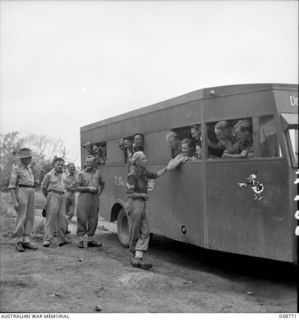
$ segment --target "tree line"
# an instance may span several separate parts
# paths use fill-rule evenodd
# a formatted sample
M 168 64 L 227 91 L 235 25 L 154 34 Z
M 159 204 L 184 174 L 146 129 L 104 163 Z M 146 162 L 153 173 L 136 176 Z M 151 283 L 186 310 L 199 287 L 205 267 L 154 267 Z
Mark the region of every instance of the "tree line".
M 66 148 L 62 139 L 49 137 L 42 135 L 30 134 L 26 136 L 21 136 L 19 132 L 15 131 L 5 134 L 0 134 L 0 185 L 1 191 L 8 191 L 8 188 L 12 166 L 18 164 L 17 154 L 20 148 L 25 147 L 32 149 L 34 155 L 32 159 L 31 168 L 35 179 L 41 183 L 46 173 L 52 169 L 52 164 L 54 156 L 57 155 L 65 158 L 67 155 Z

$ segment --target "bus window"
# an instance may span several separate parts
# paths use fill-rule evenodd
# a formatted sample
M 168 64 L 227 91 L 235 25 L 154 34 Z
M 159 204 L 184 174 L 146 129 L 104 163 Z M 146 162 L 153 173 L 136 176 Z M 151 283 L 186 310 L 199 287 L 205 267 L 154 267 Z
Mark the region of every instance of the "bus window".
M 280 147 L 278 141 L 278 137 L 276 123 L 273 117 L 274 116 L 265 116 L 259 118 L 259 144 L 260 156 L 263 157 L 281 157 Z
M 289 144 L 289 148 L 291 153 L 293 167 L 297 167 L 298 165 L 298 129 L 293 128 L 289 128 L 287 131 Z
M 195 124 L 195 125 L 178 128 L 171 130 L 171 134 L 173 132 L 175 132 L 176 136 L 176 140 L 180 143 L 179 144 L 176 148 L 178 150 L 174 150 L 175 146 L 172 146 L 167 135 L 167 139 L 169 146 L 170 144 L 171 152 L 171 157 L 173 158 L 179 154 L 180 153 L 182 153 L 182 145 L 181 145 L 183 141 L 188 144 L 190 151 L 189 153 L 190 159 L 201 160 L 202 154 L 202 144 L 201 125 L 199 124 Z
M 104 165 L 106 161 L 106 142 L 102 142 L 98 143 L 93 143 L 92 145 L 92 149 L 91 153 L 95 158 L 95 166 L 98 167 L 101 165 Z
M 211 123 L 207 124 L 207 134 L 208 156 L 209 159 L 216 159 L 221 157 L 223 159 L 240 159 L 254 156 L 253 155 L 253 146 L 252 123 L 252 119 L 248 118 L 241 118 L 243 119 L 225 120 Z

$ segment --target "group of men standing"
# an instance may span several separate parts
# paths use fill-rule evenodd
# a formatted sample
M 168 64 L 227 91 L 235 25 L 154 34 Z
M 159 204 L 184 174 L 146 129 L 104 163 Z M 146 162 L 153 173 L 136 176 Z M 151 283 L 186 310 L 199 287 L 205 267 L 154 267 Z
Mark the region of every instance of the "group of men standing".
M 99 198 L 104 189 L 105 185 L 99 172 L 94 166 L 94 157 L 90 156 L 87 159 L 85 168 L 78 173 L 73 163 L 69 163 L 67 173 L 63 172 L 65 162 L 63 158 L 56 157 L 53 162 L 53 169 L 45 175 L 41 185 L 42 192 L 46 198 L 45 213 L 46 211 L 45 232 L 43 247 L 49 247 L 57 241 L 57 245 L 61 246 L 70 242 L 67 236 L 70 232 L 68 229 L 68 225 L 74 215 L 75 203 L 75 192 L 79 191 L 77 210 L 77 235 L 79 239 L 78 244 L 79 248 L 84 248 L 84 236 L 87 235 L 87 246 L 91 247 L 100 246 L 102 244 L 95 241 L 94 236 L 98 222 Z M 30 166 L 32 158 L 32 151 L 28 148 L 22 148 L 19 152 L 17 157 L 20 159 L 20 164 L 13 167 L 9 184 L 9 188 L 17 215 L 16 227 L 13 235 L 16 239 L 16 250 L 23 253 L 27 249 L 35 250 L 38 248 L 30 241 L 30 237 L 34 224 L 34 213 L 35 181 Z
M 45 225 L 44 247 L 49 247 L 56 241 L 59 246 L 69 243 L 67 235 L 69 233 L 68 225 L 74 215 L 75 199 L 75 192 L 79 192 L 77 208 L 77 226 L 78 248 L 84 248 L 84 239 L 87 234 L 87 247 L 94 247 L 102 246 L 101 242 L 97 242 L 94 238 L 98 222 L 99 199 L 104 189 L 105 184 L 95 163 L 95 157 L 89 153 L 83 169 L 78 174 L 73 163 L 69 163 L 67 173 L 63 172 L 64 158 L 56 157 L 53 162 L 53 169 L 45 175 L 41 185 L 42 191 L 46 199 L 45 213 L 46 218 Z M 155 173 L 146 169 L 147 160 L 143 151 L 135 151 L 130 157 L 127 183 L 129 228 L 130 240 L 131 263 L 133 267 L 148 269 L 153 266 L 144 259 L 144 252 L 148 249 L 150 233 L 146 210 L 146 202 L 148 198 L 148 180 L 157 178 L 168 172 L 166 167 Z M 17 155 L 21 163 L 13 168 L 9 188 L 17 215 L 16 228 L 13 235 L 16 239 L 16 250 L 23 253 L 27 249 L 34 250 L 38 248 L 29 240 L 34 224 L 34 209 L 35 181 L 30 166 L 32 158 L 32 151 L 28 148 L 22 148 Z

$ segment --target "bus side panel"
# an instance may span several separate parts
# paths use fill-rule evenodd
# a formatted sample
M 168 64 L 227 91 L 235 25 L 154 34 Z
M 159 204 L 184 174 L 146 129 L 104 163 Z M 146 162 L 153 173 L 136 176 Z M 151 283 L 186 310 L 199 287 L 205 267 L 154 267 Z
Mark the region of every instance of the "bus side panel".
M 287 162 L 281 159 L 267 161 L 263 160 L 238 162 L 232 161 L 212 161 L 206 163 L 206 183 L 207 205 L 208 235 L 208 248 L 223 251 L 285 261 L 293 261 L 293 237 L 294 231 L 290 229 L 290 220 L 293 216 L 289 211 L 289 183 Z M 246 179 L 251 174 L 256 172 L 257 180 L 264 185 L 263 200 L 254 200 L 254 190 L 249 186 L 239 187 L 238 183 L 246 183 Z
M 134 134 L 134 133 L 139 132 L 143 133 L 166 130 L 165 128 L 169 129 L 186 125 L 200 122 L 201 118 L 200 105 L 199 101 L 191 101 L 191 102 L 176 106 L 171 107 L 164 110 L 157 111 L 127 119 L 119 122 L 113 123 L 108 126 L 98 127 L 82 132 L 81 133 L 81 143 L 84 143 L 88 141 L 92 142 L 109 141 Z
M 293 113 L 298 113 L 298 91 L 296 90 L 273 90 L 274 99 L 277 106 L 278 112 Z
M 153 232 L 176 240 L 201 246 L 205 245 L 203 206 L 203 194 L 202 163 L 197 161 L 196 163 L 187 163 L 175 170 L 168 173 L 155 181 L 155 185 L 153 190 L 150 194 L 149 207 L 150 214 L 149 216 L 151 228 Z M 160 167 L 153 167 L 156 172 Z
M 233 118 L 242 118 L 272 114 L 275 112 L 275 105 L 273 100 L 273 96 L 271 91 L 264 91 L 260 92 L 255 92 L 247 93 L 231 96 L 217 97 L 204 101 L 204 108 L 203 110 L 205 122 L 213 121 L 216 119 L 226 120 L 230 120 L 233 114 Z
M 127 165 L 121 165 L 117 166 L 108 166 L 102 167 L 101 172 L 103 179 L 105 182 L 105 189 L 101 197 L 100 204 L 100 215 L 106 219 L 104 220 L 110 221 L 111 217 L 111 210 L 113 206 L 116 202 L 116 199 L 120 199 L 125 202 L 127 201 L 126 192 L 127 169 Z

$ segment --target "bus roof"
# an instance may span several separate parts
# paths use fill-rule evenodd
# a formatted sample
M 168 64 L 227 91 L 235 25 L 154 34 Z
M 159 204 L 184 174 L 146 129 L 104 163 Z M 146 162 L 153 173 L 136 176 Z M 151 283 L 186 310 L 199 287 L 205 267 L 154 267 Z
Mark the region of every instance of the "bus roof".
M 207 99 L 211 99 L 219 97 L 236 95 L 253 92 L 259 91 L 278 90 L 291 90 L 298 91 L 298 85 L 292 84 L 279 84 L 264 83 L 260 84 L 247 84 L 231 85 L 215 87 L 211 87 L 198 90 L 173 98 L 157 103 L 130 111 L 117 116 L 112 117 L 104 120 L 98 121 L 88 125 L 82 126 L 80 129 L 81 132 L 88 131 L 98 127 L 104 126 L 120 121 L 146 114 L 160 110 L 176 106 L 185 103 L 198 100 Z

